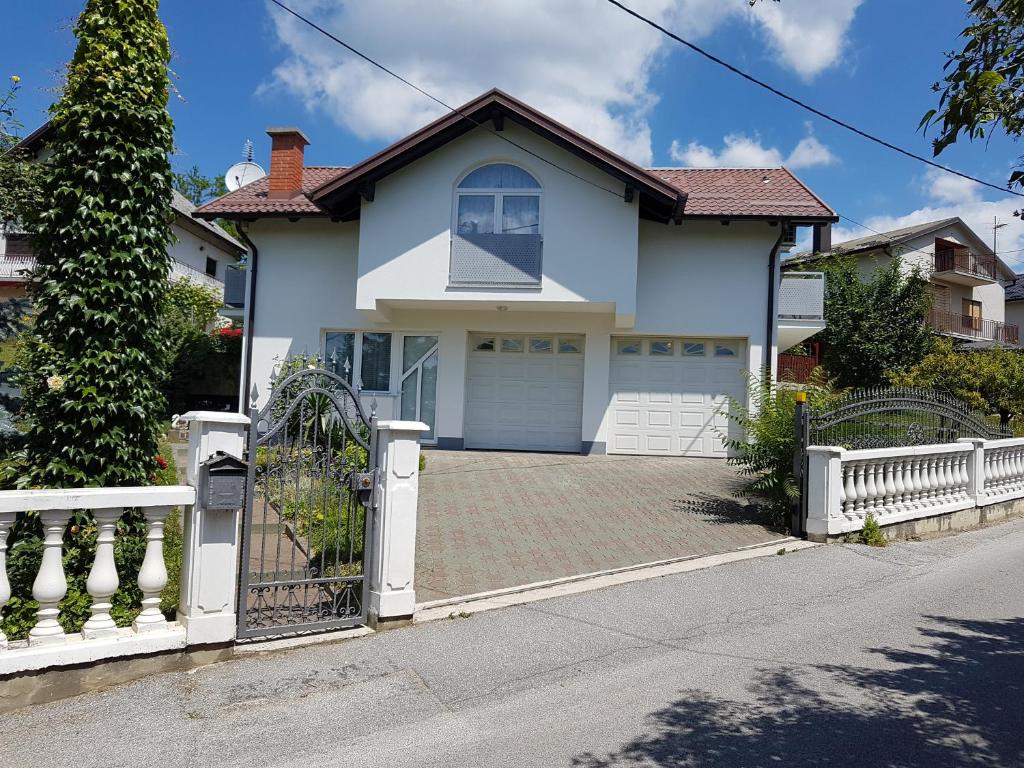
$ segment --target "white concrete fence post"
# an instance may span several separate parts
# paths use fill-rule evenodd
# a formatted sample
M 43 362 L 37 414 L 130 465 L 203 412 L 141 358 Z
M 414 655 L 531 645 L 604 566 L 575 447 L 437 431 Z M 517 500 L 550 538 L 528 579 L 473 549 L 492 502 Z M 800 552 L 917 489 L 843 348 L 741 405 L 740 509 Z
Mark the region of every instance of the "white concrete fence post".
M 379 472 L 378 499 L 379 503 L 372 527 L 372 540 L 369 548 L 370 562 L 370 595 L 369 616 L 371 625 L 412 620 L 416 605 L 414 583 L 420 449 L 419 440 L 431 428 L 422 422 L 406 421 L 381 421 L 378 425 L 377 455 Z
M 815 541 L 823 541 L 841 530 L 843 515 L 842 503 L 845 492 L 843 485 L 842 464 L 844 449 L 837 447 L 826 447 L 812 446 L 807 448 L 808 463 L 807 488 L 807 515 L 806 528 L 808 539 Z
M 985 495 L 985 457 L 984 446 L 985 440 L 980 438 L 959 438 L 957 442 L 973 445 L 973 450 L 967 460 L 968 484 L 967 493 L 974 500 L 976 504 L 981 504 Z
M 202 489 L 198 489 L 196 501 L 184 522 L 182 577 L 177 619 L 186 629 L 188 645 L 216 644 L 231 642 L 236 638 L 239 540 L 242 510 L 206 510 L 203 506 Z M 240 414 L 203 411 L 193 411 L 182 416 L 181 420 L 189 422 L 189 438 L 187 468 L 187 483 L 195 487 L 199 485 L 201 464 L 218 450 L 238 458 L 243 458 L 249 417 Z

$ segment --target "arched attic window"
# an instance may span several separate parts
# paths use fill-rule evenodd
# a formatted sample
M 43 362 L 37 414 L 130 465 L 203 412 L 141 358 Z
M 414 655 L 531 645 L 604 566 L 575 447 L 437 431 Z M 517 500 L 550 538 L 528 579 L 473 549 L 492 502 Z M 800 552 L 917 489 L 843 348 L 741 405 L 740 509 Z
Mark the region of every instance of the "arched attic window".
M 537 180 L 528 172 L 517 166 L 505 163 L 494 163 L 477 168 L 471 172 L 458 184 L 456 194 L 456 230 L 459 235 L 468 236 L 484 234 L 540 235 L 540 225 L 541 187 Z

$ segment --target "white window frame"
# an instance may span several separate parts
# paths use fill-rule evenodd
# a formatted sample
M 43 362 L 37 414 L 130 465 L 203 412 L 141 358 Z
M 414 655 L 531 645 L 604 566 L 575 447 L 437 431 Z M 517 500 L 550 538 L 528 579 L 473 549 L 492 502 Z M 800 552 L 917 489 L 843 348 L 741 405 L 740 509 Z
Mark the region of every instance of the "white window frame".
M 352 370 L 352 386 L 361 394 L 396 395 L 395 387 L 396 373 L 401 378 L 401 363 L 400 356 L 396 367 L 396 338 L 402 340 L 403 333 L 390 330 L 373 329 L 325 328 L 321 334 L 320 353 L 327 363 L 326 338 L 328 334 L 335 334 L 350 333 L 354 335 Z M 362 381 L 362 361 L 363 333 L 370 333 L 389 334 L 391 338 L 391 345 L 389 365 L 389 390 L 380 390 L 359 387 Z M 401 394 L 399 389 L 396 394 Z
M 538 234 L 543 240 L 544 226 L 544 211 L 543 188 L 536 174 L 519 163 L 506 160 L 492 160 L 473 167 L 460 176 L 455 184 L 452 212 L 451 230 L 453 235 L 461 235 L 458 225 L 459 215 L 459 200 L 462 195 L 477 196 L 491 195 L 494 199 L 494 234 L 513 236 L 530 233 L 501 232 L 503 221 L 503 196 L 534 196 L 538 198 Z M 491 165 L 512 165 L 527 173 L 538 183 L 538 187 L 522 188 L 472 188 L 460 189 L 460 185 L 472 172 Z

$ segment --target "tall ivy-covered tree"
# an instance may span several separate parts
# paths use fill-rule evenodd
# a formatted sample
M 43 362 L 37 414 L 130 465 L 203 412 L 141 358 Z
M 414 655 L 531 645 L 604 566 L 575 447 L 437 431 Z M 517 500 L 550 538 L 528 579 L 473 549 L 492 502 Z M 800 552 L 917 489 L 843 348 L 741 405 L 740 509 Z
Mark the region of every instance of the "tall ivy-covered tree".
M 887 374 L 908 369 L 921 361 L 932 348 L 934 336 L 925 323 L 931 300 L 928 283 L 916 268 L 908 274 L 902 270 L 900 258 L 893 258 L 888 265 L 879 268 L 865 281 L 854 259 L 840 256 L 825 262 L 826 282 L 825 317 L 828 326 L 814 338 L 823 343 L 823 365 L 836 385 L 843 387 L 879 386 L 887 382 Z
M 27 424 L 24 485 L 83 486 L 145 484 L 154 467 L 163 408 L 158 387 L 166 359 L 159 318 L 169 272 L 171 174 L 167 156 L 172 147 L 172 124 L 167 112 L 169 43 L 158 14 L 158 0 L 89 0 L 74 29 L 78 42 L 62 95 L 50 111 L 54 129 L 53 154 L 43 188 L 47 205 L 33 225 L 38 265 L 30 294 L 37 311 L 34 333 L 27 344 L 21 381 Z

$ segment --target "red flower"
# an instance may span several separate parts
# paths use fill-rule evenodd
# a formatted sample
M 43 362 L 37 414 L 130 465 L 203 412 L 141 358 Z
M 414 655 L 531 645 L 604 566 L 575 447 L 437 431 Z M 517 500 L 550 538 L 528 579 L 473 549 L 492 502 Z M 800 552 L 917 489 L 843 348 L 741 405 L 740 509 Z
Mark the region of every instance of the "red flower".
M 242 334 L 242 328 L 232 328 L 228 327 L 219 329 L 219 335 L 222 337 L 240 337 Z
M 163 470 L 168 467 L 168 463 L 166 459 L 161 455 L 157 455 L 155 460 L 157 465 L 159 469 Z

